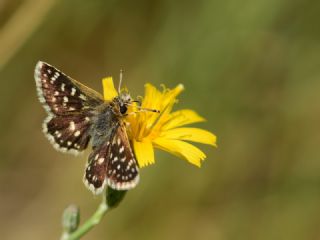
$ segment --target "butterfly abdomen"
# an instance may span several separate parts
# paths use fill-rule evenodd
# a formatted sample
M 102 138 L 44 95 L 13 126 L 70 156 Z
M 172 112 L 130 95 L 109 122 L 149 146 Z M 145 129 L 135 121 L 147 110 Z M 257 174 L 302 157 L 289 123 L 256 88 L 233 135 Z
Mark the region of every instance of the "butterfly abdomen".
M 90 130 L 90 134 L 92 137 L 92 144 L 93 148 L 94 148 L 101 145 L 106 141 L 110 139 L 112 133 L 120 120 L 118 118 L 114 113 L 112 110 L 112 108 L 108 103 L 104 103 L 98 108 L 96 113 L 95 114 L 92 119 L 92 125 Z

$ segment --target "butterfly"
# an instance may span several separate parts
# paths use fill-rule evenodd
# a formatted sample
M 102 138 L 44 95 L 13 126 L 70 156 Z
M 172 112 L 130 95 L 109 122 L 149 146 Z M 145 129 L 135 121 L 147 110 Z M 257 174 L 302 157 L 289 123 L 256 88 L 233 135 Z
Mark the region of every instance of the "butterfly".
M 111 101 L 105 101 L 100 94 L 68 76 L 54 67 L 44 62 L 40 61 L 36 64 L 34 75 L 39 99 L 46 111 L 48 115 L 43 124 L 43 131 L 50 142 L 53 144 L 54 148 L 62 152 L 77 154 L 83 151 L 87 148 L 91 140 L 92 150 L 89 156 L 83 179 L 86 186 L 95 194 L 100 194 L 107 185 L 116 190 L 128 190 L 133 188 L 139 183 L 139 168 L 131 147 L 126 130 L 126 126 L 123 119 L 127 115 L 128 107 L 133 101 L 127 91 L 120 91 L 120 83 L 119 86 L 118 95 Z

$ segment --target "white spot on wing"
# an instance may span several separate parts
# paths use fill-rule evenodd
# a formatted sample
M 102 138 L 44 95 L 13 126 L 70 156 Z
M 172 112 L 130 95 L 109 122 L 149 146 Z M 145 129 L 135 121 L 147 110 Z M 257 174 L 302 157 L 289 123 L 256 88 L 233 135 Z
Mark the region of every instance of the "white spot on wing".
M 74 96 L 76 92 L 76 90 L 77 89 L 73 88 L 71 90 L 71 96 Z
M 128 164 L 128 166 L 130 166 L 134 163 L 133 160 L 134 159 L 131 159 Z
M 69 129 L 72 131 L 76 130 L 75 129 L 75 124 L 72 120 L 69 125 Z
M 54 77 L 57 78 L 61 75 L 60 74 L 59 72 L 55 72 Z
M 86 95 L 85 97 L 82 93 L 81 95 L 80 93 L 79 98 L 85 101 L 86 99 L 87 101 Z
M 99 158 L 97 162 L 98 162 L 99 165 L 103 163 L 104 162 L 104 158 Z
M 119 150 L 119 151 L 121 154 L 124 150 L 124 146 L 122 146 Z

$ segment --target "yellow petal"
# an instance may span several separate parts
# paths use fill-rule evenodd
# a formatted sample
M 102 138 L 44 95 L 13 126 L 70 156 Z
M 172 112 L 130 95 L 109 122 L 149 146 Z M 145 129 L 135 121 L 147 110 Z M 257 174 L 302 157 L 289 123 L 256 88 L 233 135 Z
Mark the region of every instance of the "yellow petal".
M 170 90 L 171 89 L 167 89 L 163 86 L 164 90 L 161 92 L 151 84 L 147 83 L 146 85 L 145 83 L 145 96 L 142 103 L 142 107 L 147 108 L 154 108 L 160 110 L 160 111 L 164 109 L 171 101 L 175 101 L 176 96 L 180 94 L 184 87 L 182 84 L 177 85 L 174 89 Z
M 164 130 L 160 136 L 160 137 L 164 138 L 182 140 L 197 142 L 214 146 L 216 146 L 216 136 L 210 132 L 202 129 L 196 128 L 175 128 L 165 131 Z
M 152 84 L 148 83 L 146 84 L 145 85 L 145 96 L 143 99 L 141 106 L 144 108 L 159 108 L 160 106 L 161 94 Z
M 110 101 L 114 99 L 117 95 L 118 97 L 118 93 L 115 88 L 114 85 L 112 77 L 107 77 L 102 80 L 103 88 L 104 98 L 106 101 Z
M 163 95 L 162 106 L 164 107 L 168 105 L 171 101 L 175 101 L 175 99 L 184 89 L 184 88 L 183 84 L 179 84 L 173 89 L 171 90 L 167 89 L 163 91 L 165 91 Z
M 201 161 L 205 159 L 206 155 L 200 150 L 196 147 L 188 143 L 178 140 L 173 140 L 159 137 L 159 138 L 154 139 L 154 142 L 155 146 L 163 150 L 171 153 L 186 160 L 191 163 L 199 167 L 201 166 Z
M 147 141 L 141 142 L 133 140 L 133 146 L 135 154 L 136 157 L 139 164 L 139 167 L 144 167 L 154 163 L 154 152 L 153 147 L 151 142 Z
M 181 110 L 171 113 L 169 118 L 166 123 L 165 122 L 162 128 L 164 130 L 174 128 L 185 125 L 198 122 L 202 122 L 206 120 L 194 111 L 189 109 L 183 109 L 185 110 Z

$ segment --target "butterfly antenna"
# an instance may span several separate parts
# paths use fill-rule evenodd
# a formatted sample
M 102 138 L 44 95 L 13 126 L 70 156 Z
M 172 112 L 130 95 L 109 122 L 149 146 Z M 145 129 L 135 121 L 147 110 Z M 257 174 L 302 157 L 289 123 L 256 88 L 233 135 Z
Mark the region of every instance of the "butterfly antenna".
M 136 107 L 141 111 L 147 111 L 151 112 L 160 113 L 160 110 L 155 109 L 145 108 L 138 106 Z
M 120 94 L 121 87 L 122 83 L 123 75 L 123 71 L 124 70 L 120 69 L 119 85 L 118 86 L 118 93 Z
M 144 108 L 140 106 L 135 106 L 140 112 L 143 112 L 147 111 L 151 112 L 160 113 L 160 111 L 156 109 L 146 108 Z M 134 106 L 133 104 L 126 104 L 129 106 Z M 134 102 L 140 102 L 138 101 L 131 101 Z

